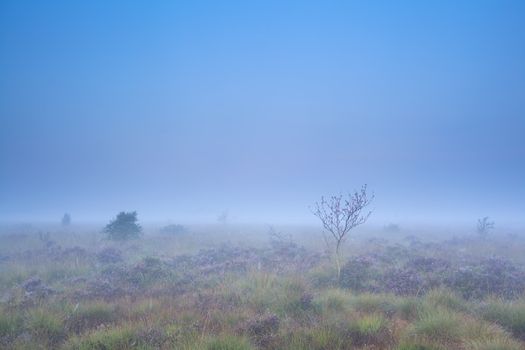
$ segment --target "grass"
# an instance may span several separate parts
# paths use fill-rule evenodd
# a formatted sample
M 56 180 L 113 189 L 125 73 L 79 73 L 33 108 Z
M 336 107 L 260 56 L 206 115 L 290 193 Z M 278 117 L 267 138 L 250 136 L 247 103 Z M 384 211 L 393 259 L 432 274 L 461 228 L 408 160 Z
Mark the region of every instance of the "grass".
M 397 347 L 396 350 L 438 350 L 438 348 L 431 345 L 413 344 L 404 344 Z
M 290 334 L 288 338 L 289 342 L 286 348 L 288 350 L 301 350 L 305 349 L 314 350 L 320 350 L 331 349 L 338 350 L 347 349 L 351 344 L 351 340 L 339 329 L 332 327 L 323 326 L 309 329 L 303 329 Z
M 428 306 L 420 299 L 413 297 L 407 297 L 405 298 L 398 298 L 395 307 L 395 311 L 397 316 L 404 320 L 409 321 L 413 321 L 417 319 L 418 315 L 422 313 L 424 308 Z
M 419 319 L 412 324 L 408 333 L 410 337 L 430 344 L 447 345 L 455 344 L 461 342 L 462 332 L 462 319 L 456 314 L 444 309 L 433 309 L 431 310 L 426 310 L 419 315 Z
M 252 271 L 243 279 L 238 279 L 226 285 L 222 284 L 222 293 L 224 298 L 229 298 L 232 300 L 238 300 L 241 305 L 252 308 L 258 312 L 270 311 L 282 316 L 291 314 L 295 315 L 299 315 L 303 312 L 306 305 L 301 300 L 306 289 L 305 282 L 299 278 L 291 276 L 285 278 L 277 275 L 263 272 Z
M 68 330 L 78 334 L 102 325 L 106 326 L 116 321 L 119 317 L 119 311 L 115 305 L 102 302 L 96 302 L 79 305 L 78 304 L 74 307 L 66 322 L 66 326 Z
M 442 289 L 433 289 L 426 295 L 424 299 L 425 303 L 431 307 L 441 307 L 452 311 L 456 311 L 465 312 L 469 310 L 469 306 L 466 300 L 454 292 L 450 290 L 441 288 Z
M 395 307 L 397 299 L 395 296 L 390 295 L 378 294 L 364 293 L 362 294 L 356 295 L 352 298 L 351 305 L 352 309 L 362 312 L 373 313 L 378 312 L 388 314 L 395 312 L 396 307 Z
M 23 329 L 23 320 L 20 314 L 14 314 L 5 310 L 0 310 L 0 339 L 12 339 L 18 335 Z
M 331 288 L 323 291 L 320 294 L 314 301 L 317 306 L 321 309 L 326 310 L 329 312 L 338 311 L 338 312 L 345 311 L 349 310 L 353 299 L 353 296 L 348 291 L 340 289 Z
M 371 314 L 369 315 L 365 315 L 357 320 L 355 324 L 355 329 L 359 336 L 368 337 L 372 337 L 377 335 L 386 328 L 387 322 L 383 316 L 378 314 Z
M 491 339 L 482 341 L 474 341 L 467 343 L 466 348 L 468 350 L 523 350 L 523 344 L 518 343 L 514 340 L 507 338 L 499 338 L 495 339 Z
M 179 265 L 170 260 L 182 252 L 195 252 L 200 247 L 217 246 L 221 239 L 208 233 L 206 244 L 200 246 L 189 234 L 179 243 L 172 237 L 153 237 L 116 246 L 113 242 L 102 243 L 121 250 L 124 261 L 111 265 L 111 269 L 96 260 L 96 254 L 79 259 L 72 257 L 59 262 L 49 257 L 29 254 L 27 259 L 12 259 L 0 264 L 0 295 L 5 301 L 0 304 L 0 349 L 15 349 L 100 350 L 104 349 L 261 350 L 279 349 L 286 350 L 371 350 L 510 350 L 525 349 L 525 300 L 465 300 L 450 289 L 438 288 L 418 296 L 400 296 L 391 294 L 368 292 L 359 293 L 339 288 L 334 279 L 334 268 L 322 261 L 308 270 L 293 273 L 264 269 L 254 264 L 233 271 L 205 273 L 186 265 Z M 89 287 L 89 281 L 71 283 L 71 277 L 90 277 L 104 276 L 111 285 L 119 282 L 110 271 L 123 271 L 132 293 L 115 296 L 78 297 L 75 293 Z M 44 299 L 31 299 L 20 286 L 25 278 L 38 276 L 45 284 L 57 292 Z M 84 237 L 79 242 L 85 250 L 99 252 L 97 240 Z M 263 321 L 277 316 L 276 328 Z M 67 238 L 65 245 L 74 246 L 74 238 Z M 10 300 L 3 295 L 17 296 Z
M 28 316 L 27 323 L 27 327 L 32 336 L 36 339 L 49 345 L 59 344 L 66 336 L 66 334 L 63 322 L 60 316 L 55 314 L 44 308 L 40 308 L 38 309 L 32 310 Z
M 211 339 L 206 342 L 205 349 L 208 350 L 251 350 L 255 348 L 250 345 L 249 341 L 245 338 L 238 337 L 230 335 L 227 335 Z
M 135 328 L 128 326 L 120 326 L 109 329 L 104 329 L 96 331 L 82 337 L 72 337 L 64 346 L 64 350 L 101 350 L 105 349 L 110 350 L 145 349 L 153 349 L 153 348 L 144 343 L 137 334 Z
M 492 322 L 497 323 L 517 337 L 525 340 L 525 300 L 522 299 L 511 303 L 507 303 L 500 300 L 491 300 L 484 306 L 480 308 L 480 314 L 483 319 Z

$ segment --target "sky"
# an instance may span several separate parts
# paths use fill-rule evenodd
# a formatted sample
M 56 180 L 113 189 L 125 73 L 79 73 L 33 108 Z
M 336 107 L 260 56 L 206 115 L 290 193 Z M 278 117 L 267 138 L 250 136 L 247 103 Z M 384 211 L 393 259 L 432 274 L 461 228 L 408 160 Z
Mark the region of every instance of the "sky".
M 392 222 L 473 222 L 486 214 L 499 223 L 525 223 L 525 1 L 68 1 L 2 0 L 0 4 L 0 221 L 59 220 L 65 211 L 71 213 L 73 221 L 107 220 L 122 210 L 137 210 L 142 220 L 197 221 L 212 222 L 226 209 L 232 222 L 315 222 L 309 208 L 321 196 L 351 191 L 366 183 L 375 196 L 371 222 L 380 225 Z

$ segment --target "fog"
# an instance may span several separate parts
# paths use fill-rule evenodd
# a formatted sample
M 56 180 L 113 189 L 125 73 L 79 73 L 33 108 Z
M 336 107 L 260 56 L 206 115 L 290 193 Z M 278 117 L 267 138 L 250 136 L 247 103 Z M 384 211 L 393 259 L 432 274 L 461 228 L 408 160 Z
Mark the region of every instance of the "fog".
M 273 1 L 0 0 L 0 349 L 89 350 L 179 350 L 525 350 L 525 1 Z
M 148 5 L 129 2 L 48 3 L 5 1 L 0 5 L 0 214 L 1 222 L 58 222 L 65 211 L 72 214 L 73 222 L 106 222 L 121 210 L 137 210 L 142 221 L 215 223 L 218 215 L 227 209 L 231 223 L 318 224 L 308 208 L 322 196 L 351 191 L 366 183 L 376 195 L 369 224 L 378 228 L 391 222 L 405 224 L 474 225 L 478 217 L 489 216 L 505 227 L 524 225 L 525 201 L 525 49 L 524 5 L 520 2 L 366 4 L 339 2 L 321 3 L 206 3 L 160 2 Z

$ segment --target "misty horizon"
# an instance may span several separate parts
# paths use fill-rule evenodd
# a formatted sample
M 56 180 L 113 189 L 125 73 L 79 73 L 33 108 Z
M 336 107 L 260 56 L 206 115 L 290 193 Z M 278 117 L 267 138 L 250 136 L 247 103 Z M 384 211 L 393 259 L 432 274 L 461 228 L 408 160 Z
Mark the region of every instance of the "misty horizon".
M 525 23 L 518 14 L 525 10 L 521 2 L 509 2 L 498 6 L 488 3 L 385 4 L 305 3 L 301 6 L 276 2 L 261 4 L 220 4 L 160 3 L 150 6 L 99 2 L 34 4 L 6 1 L 0 7 L 0 222 L 57 221 L 68 211 L 75 222 L 106 221 L 121 211 L 137 210 L 142 221 L 214 222 L 221 212 L 228 209 L 232 222 L 316 224 L 309 207 L 322 196 L 350 192 L 366 183 L 376 196 L 369 224 L 380 227 L 389 223 L 472 224 L 480 217 L 490 216 L 499 227 L 525 225 Z

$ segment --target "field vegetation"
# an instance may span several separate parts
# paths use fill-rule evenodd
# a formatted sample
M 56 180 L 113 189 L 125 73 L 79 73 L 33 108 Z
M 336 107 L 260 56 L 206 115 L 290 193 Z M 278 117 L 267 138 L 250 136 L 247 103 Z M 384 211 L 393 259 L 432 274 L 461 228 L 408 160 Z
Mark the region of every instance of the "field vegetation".
M 302 234 L 301 229 L 238 227 L 227 224 L 207 227 L 173 225 L 159 229 L 144 227 L 143 234 L 129 240 L 113 239 L 101 230 L 82 229 L 70 224 L 44 232 L 28 227 L 17 230 L 5 228 L 0 236 L 0 349 L 205 349 L 210 350 L 289 349 L 496 350 L 525 350 L 525 267 L 521 252 L 525 251 L 525 237 L 516 236 L 467 234 L 460 237 L 441 238 L 405 236 L 402 227 L 375 235 L 357 235 L 344 248 L 344 259 L 339 272 L 332 252 L 325 252 L 321 236 Z

